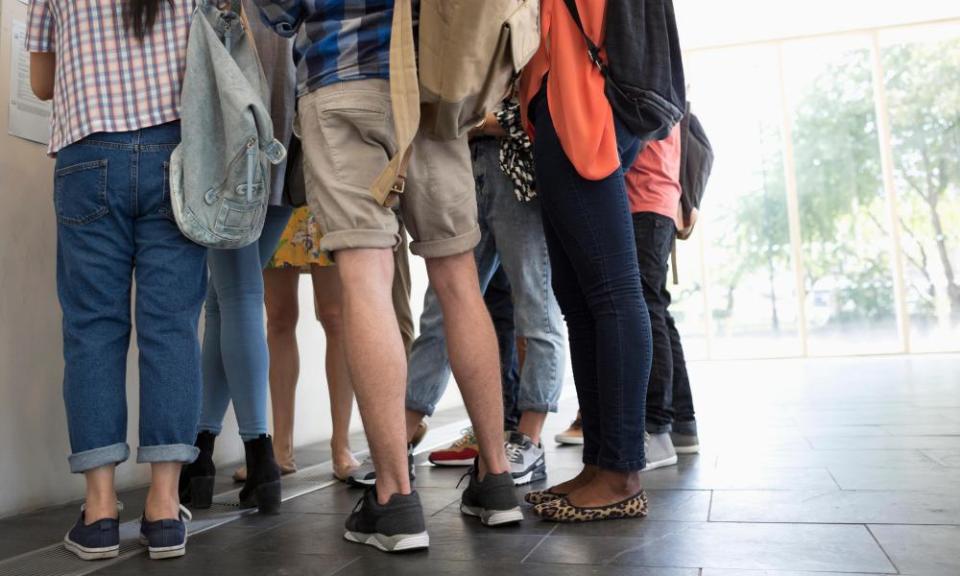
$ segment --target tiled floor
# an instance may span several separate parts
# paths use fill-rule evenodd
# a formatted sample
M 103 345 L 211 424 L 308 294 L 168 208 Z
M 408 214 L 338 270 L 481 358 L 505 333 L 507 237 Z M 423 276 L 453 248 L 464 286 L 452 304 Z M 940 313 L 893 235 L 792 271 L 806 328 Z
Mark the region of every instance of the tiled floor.
M 249 516 L 191 538 L 185 559 L 153 563 L 143 555 L 103 567 L 95 574 L 142 576 L 191 574 L 268 575 L 487 575 L 560 576 L 590 574 L 617 576 L 849 576 L 892 574 L 915 576 L 960 576 L 960 357 L 931 357 L 693 364 L 703 454 L 682 458 L 678 466 L 645 474 L 651 506 L 649 519 L 560 527 L 528 517 L 519 527 L 489 530 L 458 514 L 460 470 L 438 469 L 420 461 L 416 483 L 424 503 L 432 539 L 430 552 L 392 557 L 342 540 L 342 524 L 360 494 L 339 484 L 286 502 L 282 516 Z M 75 506 L 0 521 L 0 560 L 56 541 L 76 515 Z M 579 449 L 558 447 L 547 441 L 551 479 L 560 480 L 578 471 Z M 567 424 L 575 407 L 568 401 L 560 415 L 548 419 L 548 439 Z M 299 461 L 324 459 L 320 449 L 298 455 Z M 436 423 L 455 421 L 459 414 L 447 414 Z M 138 494 L 123 496 L 134 505 Z

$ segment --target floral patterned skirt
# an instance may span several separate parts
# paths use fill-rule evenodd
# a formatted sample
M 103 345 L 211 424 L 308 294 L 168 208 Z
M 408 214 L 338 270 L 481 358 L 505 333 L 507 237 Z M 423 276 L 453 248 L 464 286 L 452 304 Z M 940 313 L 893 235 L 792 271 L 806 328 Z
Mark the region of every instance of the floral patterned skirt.
M 304 206 L 295 210 L 282 236 L 274 255 L 268 263 L 266 268 L 298 268 L 307 273 L 311 265 L 330 266 L 334 264 L 320 249 L 321 232 L 308 206 Z

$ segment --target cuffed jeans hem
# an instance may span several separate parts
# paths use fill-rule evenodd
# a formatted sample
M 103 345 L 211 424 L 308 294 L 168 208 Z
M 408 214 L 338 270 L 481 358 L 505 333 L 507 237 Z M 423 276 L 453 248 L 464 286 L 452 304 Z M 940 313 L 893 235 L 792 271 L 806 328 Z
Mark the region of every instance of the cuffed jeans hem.
M 269 433 L 266 427 L 261 430 L 257 431 L 241 431 L 240 434 L 241 440 L 245 442 L 256 439 Z
M 672 431 L 680 435 L 691 436 L 697 436 L 698 434 L 697 424 L 695 420 L 690 421 L 678 421 L 674 422 Z
M 115 465 L 125 461 L 129 458 L 130 452 L 129 446 L 125 443 L 119 443 L 72 454 L 68 457 L 71 473 L 83 473 L 90 470 L 104 466 L 111 465 Z
M 436 406 L 423 404 L 413 401 L 407 400 L 405 406 L 406 410 L 416 412 L 422 414 L 426 416 L 433 416 Z
M 399 233 L 385 230 L 347 230 L 331 232 L 323 237 L 319 246 L 322 251 L 329 254 L 334 254 L 339 251 L 354 249 L 397 249 L 401 244 L 401 238 Z
M 137 463 L 144 463 L 177 462 L 187 464 L 191 463 L 197 458 L 199 451 L 198 447 L 182 444 L 170 444 L 172 445 L 148 446 L 142 446 L 138 448 Z
M 558 412 L 558 403 L 522 403 L 518 405 L 518 409 L 521 413 L 526 412 L 540 413 L 541 414 L 554 413 Z
M 471 231 L 454 237 L 423 242 L 419 241 L 415 241 L 410 244 L 410 249 L 412 253 L 426 259 L 448 257 L 470 252 L 479 244 L 481 237 L 481 232 L 478 224 Z
M 197 434 L 204 432 L 208 432 L 215 436 L 217 436 L 221 433 L 222 429 L 222 424 L 218 425 L 212 425 L 200 424 L 197 428 Z
M 674 430 L 672 424 L 664 424 L 660 425 L 652 424 L 648 422 L 645 426 L 646 430 L 649 434 L 659 434 L 668 433 Z

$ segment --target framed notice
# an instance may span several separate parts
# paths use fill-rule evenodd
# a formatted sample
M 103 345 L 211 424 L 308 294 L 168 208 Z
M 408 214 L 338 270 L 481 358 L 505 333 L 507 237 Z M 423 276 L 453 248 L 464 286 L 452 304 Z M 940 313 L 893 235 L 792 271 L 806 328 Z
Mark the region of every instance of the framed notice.
M 24 49 L 26 33 L 26 22 L 14 20 L 11 26 L 10 75 L 9 126 L 8 131 L 10 135 L 47 145 L 49 137 L 49 121 L 51 113 L 51 103 L 41 101 L 34 96 L 30 83 L 29 53 Z

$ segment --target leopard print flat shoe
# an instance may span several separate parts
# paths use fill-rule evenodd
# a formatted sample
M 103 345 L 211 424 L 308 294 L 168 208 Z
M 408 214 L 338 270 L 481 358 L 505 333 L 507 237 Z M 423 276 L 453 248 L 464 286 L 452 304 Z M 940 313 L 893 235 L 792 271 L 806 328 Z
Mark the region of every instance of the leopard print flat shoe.
M 534 508 L 534 512 L 544 520 L 562 523 L 580 523 L 614 519 L 643 518 L 647 516 L 648 510 L 648 500 L 645 491 L 641 490 L 637 495 L 615 504 L 598 507 L 578 507 L 573 505 L 564 497 L 556 501 L 548 502 Z
M 548 502 L 558 500 L 564 497 L 566 495 L 553 492 L 549 490 L 531 491 L 524 495 L 524 500 L 529 504 L 536 506 Z

